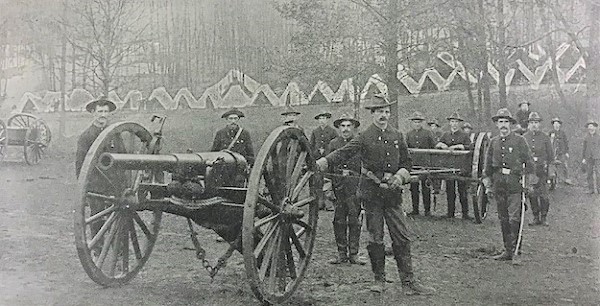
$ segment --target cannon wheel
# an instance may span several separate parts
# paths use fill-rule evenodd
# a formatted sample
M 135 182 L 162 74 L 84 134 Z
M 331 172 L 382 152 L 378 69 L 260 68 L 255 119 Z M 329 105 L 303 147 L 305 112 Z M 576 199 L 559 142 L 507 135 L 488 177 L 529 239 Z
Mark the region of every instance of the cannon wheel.
M 129 122 L 113 124 L 105 129 L 97 138 L 88 151 L 83 164 L 79 179 L 80 201 L 74 210 L 74 220 L 75 242 L 79 258 L 85 271 L 93 281 L 104 286 L 116 286 L 128 282 L 139 272 L 150 256 L 158 235 L 162 215 L 162 211 L 146 211 L 135 208 L 140 198 L 146 198 L 146 194 L 138 194 L 138 186 L 142 181 L 155 180 L 150 171 L 101 170 L 96 166 L 100 155 L 105 152 L 137 154 L 158 153 L 154 148 L 147 148 L 153 136 L 139 124 Z
M 485 154 L 489 144 L 489 138 L 487 133 L 482 132 L 478 134 L 475 142 L 472 163 L 472 172 L 471 177 L 475 182 L 475 192 L 473 196 L 473 208 L 475 223 L 481 223 L 484 218 L 485 218 L 487 210 L 487 202 L 485 199 L 485 190 L 481 180 L 484 164 Z
M 34 115 L 26 113 L 17 113 L 11 116 L 10 116 L 8 120 L 7 119 L 7 124 L 10 128 L 11 127 L 30 128 L 38 118 Z
M 250 175 L 244 210 L 242 236 L 244 262 L 251 289 L 259 300 L 265 303 L 281 303 L 291 296 L 303 278 L 311 257 L 315 239 L 318 215 L 318 198 L 323 184 L 322 177 L 316 170 L 315 161 L 310 152 L 308 140 L 301 130 L 291 127 L 279 127 L 272 132 L 261 147 Z
M 24 157 L 27 164 L 32 165 L 38 164 L 42 157 L 44 156 L 46 148 L 47 148 L 51 140 L 51 134 L 50 129 L 43 119 L 37 119 L 32 122 L 30 122 L 25 136 L 24 147 Z
M 1 161 L 5 158 L 7 150 L 8 145 L 8 141 L 6 124 L 1 120 L 0 121 L 0 161 Z

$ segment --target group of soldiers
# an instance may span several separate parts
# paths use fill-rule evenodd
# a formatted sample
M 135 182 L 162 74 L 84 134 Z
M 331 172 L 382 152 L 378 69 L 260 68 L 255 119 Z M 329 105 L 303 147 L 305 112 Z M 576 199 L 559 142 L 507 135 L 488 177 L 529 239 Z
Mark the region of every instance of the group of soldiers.
M 333 225 L 338 254 L 330 263 L 366 264 L 358 256 L 361 225 L 360 214 L 364 209 L 368 236 L 367 249 L 374 278 L 369 290 L 382 293 L 386 285 L 385 267 L 384 224 L 392 241 L 392 251 L 401 281 L 401 288 L 408 294 L 433 294 L 436 290 L 417 281 L 413 269 L 411 250 L 412 235 L 402 204 L 402 185 L 410 184 L 413 211 L 409 215 L 419 215 L 419 198 L 422 197 L 426 216 L 431 216 L 430 187 L 423 181 L 412 182 L 410 174 L 412 163 L 408 148 L 460 150 L 470 150 L 473 145 L 472 127 L 456 112 L 447 117 L 449 128 L 448 132 L 441 132 L 437 119 L 427 121 L 421 112 L 415 112 L 408 118 L 413 128 L 405 135 L 389 124 L 391 107 L 395 102 L 390 102 L 384 95 L 374 95 L 364 106 L 370 113 L 372 122 L 359 134 L 357 130 L 362 123 L 346 113 L 333 121 L 334 128 L 327 125 L 332 113 L 323 112 L 314 116 L 320 125 L 311 132 L 310 142 L 318 169 L 328 177 L 335 200 Z M 548 135 L 541 132 L 540 125 L 542 119 L 536 111 L 528 113 L 526 122 L 520 122 L 521 127 L 526 124 L 528 131 L 521 136 L 511 129 L 518 122 L 507 109 L 501 109 L 492 117 L 499 134 L 491 139 L 485 158 L 482 180 L 489 198 L 496 201 L 505 251 L 493 258 L 500 260 L 511 260 L 518 265 L 518 238 L 522 229 L 521 215 L 524 211 L 522 197 L 524 191 L 530 199 L 534 217 L 532 225 L 546 225 L 549 205 L 547 186 L 548 166 L 555 160 L 568 159 L 568 144 L 564 131 L 560 130 L 560 118 L 551 119 L 554 129 Z M 244 113 L 237 109 L 231 109 L 222 115 L 228 124 L 217 132 L 211 151 L 230 150 L 241 153 L 251 166 L 255 158 L 250 132 L 238 124 Z M 78 142 L 75 172 L 78 176 L 87 151 L 95 139 L 107 125 L 109 116 L 116 108 L 115 104 L 105 98 L 89 102 L 86 108 L 94 117 L 91 126 L 82 133 Z M 600 159 L 600 137 L 596 132 L 598 123 L 591 121 L 586 124 L 589 134 L 585 137 L 582 163 L 586 165 L 591 191 L 599 187 L 593 180 L 598 174 Z M 448 209 L 446 217 L 454 218 L 457 188 L 463 219 L 468 219 L 467 187 L 465 181 L 447 180 L 446 187 Z M 290 108 L 282 113 L 284 125 L 298 127 L 299 112 Z M 439 189 L 439 181 L 433 184 L 435 189 Z M 552 143 L 560 143 L 557 150 Z

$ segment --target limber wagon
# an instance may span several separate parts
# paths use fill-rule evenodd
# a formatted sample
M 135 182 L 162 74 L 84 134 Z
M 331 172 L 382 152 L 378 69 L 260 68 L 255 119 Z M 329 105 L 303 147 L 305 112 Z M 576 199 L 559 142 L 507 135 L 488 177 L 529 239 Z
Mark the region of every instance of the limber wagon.
M 412 175 L 426 180 L 427 184 L 432 185 L 433 180 L 444 180 L 448 179 L 468 182 L 469 186 L 468 188 L 472 197 L 472 204 L 474 217 L 476 223 L 480 223 L 487 217 L 487 206 L 488 202 L 485 193 L 485 189 L 481 181 L 485 155 L 490 139 L 488 134 L 481 132 L 475 138 L 472 150 L 425 149 L 409 149 L 413 163 Z
M 159 232 L 162 213 L 167 212 L 187 218 L 192 230 L 192 221 L 215 232 L 230 244 L 230 248 L 219 259 L 214 267 L 205 259 L 205 251 L 192 234 L 197 256 L 213 277 L 235 250 L 243 254 L 246 274 L 252 291 L 259 300 L 265 303 L 281 303 L 292 294 L 303 278 L 312 254 L 317 226 L 319 192 L 322 188 L 322 177 L 317 171 L 307 138 L 301 130 L 293 127 L 278 127 L 270 134 L 260 149 L 249 175 L 247 162 L 241 154 L 230 151 L 160 155 L 161 133 L 164 118 L 158 117 L 160 126 L 152 133 L 137 123 L 127 122 L 110 125 L 100 134 L 87 153 L 79 179 L 80 202 L 74 208 L 75 243 L 82 266 L 92 280 L 103 286 L 114 286 L 126 283 L 138 273 L 150 256 Z M 170 182 L 165 179 L 165 172 L 173 175 Z
M 18 113 L 10 116 L 5 124 L 1 119 L 0 122 L 0 162 L 7 154 L 8 146 L 22 147 L 24 158 L 27 164 L 32 165 L 38 164 L 45 154 L 45 151 L 51 140 L 51 133 L 49 128 L 45 121 L 31 114 L 23 113 Z

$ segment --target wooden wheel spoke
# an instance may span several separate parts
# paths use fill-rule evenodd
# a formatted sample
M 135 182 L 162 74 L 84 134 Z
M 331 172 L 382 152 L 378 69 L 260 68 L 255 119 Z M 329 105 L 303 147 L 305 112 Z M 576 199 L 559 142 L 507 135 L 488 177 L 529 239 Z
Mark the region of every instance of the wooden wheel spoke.
M 132 216 L 140 228 L 144 233 L 147 237 L 148 240 L 153 240 L 154 238 L 154 236 L 150 231 L 144 222 L 139 216 L 136 212 L 132 212 Z
M 307 184 L 314 173 L 315 172 L 310 171 L 306 173 L 305 173 L 298 183 L 295 187 L 292 193 L 291 200 L 296 200 L 302 190 Z
M 261 239 L 254 250 L 254 254 L 255 258 L 258 258 L 262 252 L 262 251 L 269 241 L 274 232 L 277 230 L 280 221 L 278 220 L 268 229 L 266 233 Z
M 265 206 L 270 209 L 273 213 L 279 213 L 281 210 L 281 208 L 275 204 L 272 203 L 269 199 L 264 196 L 259 196 L 257 202 Z
M 94 236 L 90 242 L 89 241 L 88 248 L 90 249 L 94 248 L 96 244 L 100 241 L 102 237 L 108 229 L 110 227 L 111 227 L 115 220 L 117 216 L 116 213 L 112 213 L 105 223 L 104 223 L 100 229 Z
M 303 166 L 304 166 L 307 153 L 308 152 L 305 151 L 301 152 L 297 160 L 292 173 L 290 179 L 288 183 L 288 187 L 287 194 L 289 198 L 291 196 L 293 191 L 294 191 L 293 187 L 295 187 L 297 183 L 301 173 Z
M 290 235 L 293 231 L 293 228 L 290 226 L 287 231 L 288 233 L 285 238 L 284 241 L 284 248 L 287 261 L 287 265 L 290 276 L 293 280 L 297 278 L 296 263 L 295 264 L 293 253 L 291 248 Z
M 298 253 L 300 258 L 302 259 L 306 257 L 306 250 L 305 252 L 303 245 L 302 247 L 302 243 L 299 238 L 294 231 L 290 231 L 290 237 L 292 241 L 292 242 L 296 249 Z
M 316 197 L 314 196 L 308 196 L 310 197 L 301 200 L 293 204 L 292 208 L 299 208 L 304 206 L 315 201 L 316 199 Z
M 255 223 L 255 228 L 258 228 L 279 217 L 279 213 L 274 213 L 276 214 L 273 214 L 258 220 Z
M 285 179 L 286 193 L 289 193 L 289 191 L 292 187 L 293 186 L 292 179 L 291 179 L 293 171 L 295 167 L 298 147 L 298 141 L 296 140 L 292 140 L 289 145 L 289 149 L 287 152 L 286 160 L 285 175 Z
M 108 235 L 104 241 L 102 249 L 100 254 L 98 258 L 97 257 L 96 267 L 97 265 L 100 269 L 102 268 L 107 255 L 108 255 L 108 251 L 111 244 L 114 239 L 116 231 L 118 226 L 114 225 L 113 227 L 112 225 Z M 117 218 L 113 223 L 119 219 L 121 218 Z
M 121 233 L 122 255 L 121 253 L 122 265 L 122 269 L 123 273 L 127 273 L 129 270 L 129 225 L 131 221 L 131 218 L 126 218 L 123 222 Z
M 97 198 L 109 201 L 111 202 L 115 200 L 117 198 L 114 196 L 109 196 L 98 193 L 92 192 L 87 191 L 89 192 L 85 193 L 90 197 Z
M 279 262 L 283 254 L 281 252 L 281 241 L 284 235 L 282 227 L 277 234 L 276 238 L 273 242 L 273 249 L 271 262 L 269 266 L 269 271 L 268 286 L 273 292 L 276 287 L 277 283 L 280 276 L 281 271 L 279 266 Z
M 111 185 L 113 189 L 117 190 L 121 190 L 118 188 L 117 188 L 110 178 L 106 175 L 106 173 L 99 169 L 98 166 L 95 166 L 96 171 L 98 171 L 105 180 Z
M 85 219 L 85 224 L 89 224 L 94 222 L 103 217 L 113 212 L 117 209 L 116 206 L 112 205 L 90 217 Z
M 259 277 L 264 280 L 266 275 L 270 268 L 274 253 L 276 242 L 279 238 L 280 232 L 280 227 L 277 226 L 275 229 L 275 237 L 269 242 L 271 242 L 267 247 L 267 248 L 263 257 L 262 263 L 260 267 L 259 273 Z
M 115 273 L 115 269 L 117 264 L 117 260 L 120 252 L 121 252 L 121 244 L 122 228 L 123 218 L 119 218 L 119 219 L 115 226 L 117 230 L 116 230 L 114 239 L 112 239 L 112 252 L 110 252 L 108 267 L 108 275 L 114 277 Z
M 133 220 L 129 218 L 129 229 L 130 237 L 135 256 L 138 261 L 142 259 L 142 255 L 136 231 L 134 225 Z
M 305 227 L 301 227 L 297 232 L 295 232 L 296 237 L 300 238 L 301 237 L 307 232 L 306 228 Z

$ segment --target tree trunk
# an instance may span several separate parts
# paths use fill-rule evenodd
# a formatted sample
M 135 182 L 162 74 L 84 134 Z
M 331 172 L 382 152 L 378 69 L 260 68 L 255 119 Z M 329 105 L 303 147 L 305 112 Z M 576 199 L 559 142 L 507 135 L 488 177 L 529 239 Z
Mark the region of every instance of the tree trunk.
M 487 41 L 488 39 L 485 31 L 485 27 L 481 26 L 478 31 L 478 38 L 479 60 L 479 68 L 480 72 L 478 85 L 482 93 L 482 99 L 483 119 L 491 118 L 492 115 L 491 104 L 490 77 L 488 69 L 489 55 L 487 48 Z M 486 17 L 484 2 L 483 0 L 479 0 L 478 5 L 479 13 L 481 20 L 487 20 Z
M 398 101 L 399 95 L 400 83 L 397 78 L 398 66 L 398 57 L 397 52 L 398 42 L 398 38 L 399 0 L 389 0 L 387 11 L 387 22 L 385 25 L 384 41 L 385 57 L 385 82 L 388 88 L 388 99 L 391 101 Z M 398 109 L 398 103 L 394 103 L 391 108 L 391 114 L 389 123 L 394 127 L 398 129 L 399 118 Z
M 497 0 L 497 20 L 498 24 L 497 55 L 497 61 L 498 65 L 497 69 L 499 73 L 498 87 L 499 91 L 499 108 L 507 108 L 508 106 L 507 100 L 506 83 L 507 66 L 506 63 L 506 54 L 505 50 L 506 46 L 506 26 L 504 22 L 504 0 Z
M 589 29 L 589 47 L 586 65 L 587 65 L 586 80 L 587 78 L 587 114 L 598 114 L 600 111 L 600 58 L 599 59 L 600 51 L 600 39 L 598 34 L 600 30 L 600 7 L 592 1 L 587 2 L 588 7 Z M 581 52 L 585 52 L 584 50 L 580 50 Z

